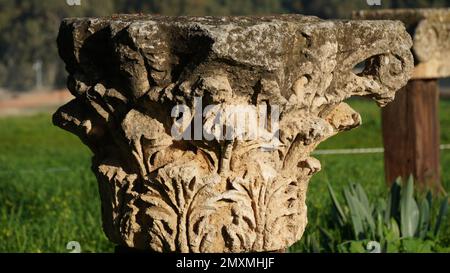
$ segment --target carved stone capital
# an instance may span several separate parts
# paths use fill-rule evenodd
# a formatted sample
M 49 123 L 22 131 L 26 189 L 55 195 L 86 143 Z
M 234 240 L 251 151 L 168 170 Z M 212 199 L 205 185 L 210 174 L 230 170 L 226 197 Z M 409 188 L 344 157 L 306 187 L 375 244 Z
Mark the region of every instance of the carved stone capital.
M 53 118 L 56 125 L 79 136 L 94 154 L 92 168 L 98 180 L 102 204 L 103 228 L 109 239 L 122 246 L 161 252 L 239 252 L 272 251 L 286 248 L 301 238 L 307 223 L 306 193 L 310 177 L 321 168 L 318 160 L 310 156 L 311 151 L 322 141 L 339 132 L 360 125 L 360 116 L 342 101 L 352 96 L 369 96 L 382 106 L 393 99 L 396 91 L 407 83 L 413 68 L 410 37 L 401 22 L 383 21 L 329 21 L 298 15 L 286 15 L 262 17 L 176 17 L 120 15 L 106 18 L 76 18 L 63 20 L 58 39 L 59 52 L 69 72 L 68 87 L 75 98 L 56 112 Z M 223 113 L 237 105 L 250 111 L 262 108 L 268 111 L 256 114 L 258 123 L 266 114 L 269 121 L 276 117 L 276 126 L 269 122 L 259 127 L 259 134 L 250 138 L 246 132 L 234 131 L 225 138 L 215 137 L 233 125 Z M 179 123 L 180 116 L 174 112 L 181 104 L 192 114 L 192 119 Z M 212 139 L 192 131 L 199 124 L 210 129 Z M 367 64 L 361 73 L 355 74 L 352 69 L 364 60 Z M 254 129 L 257 125 L 243 118 L 236 121 Z M 216 112 L 201 111 L 212 104 Z M 173 132 L 192 132 L 180 138 Z
M 413 75 L 414 79 L 428 79 L 450 77 L 450 8 L 444 8 L 442 9 L 419 9 L 373 10 L 359 11 L 354 13 L 354 19 L 385 20 L 401 20 L 406 26 L 413 39 L 413 48 L 416 64 Z

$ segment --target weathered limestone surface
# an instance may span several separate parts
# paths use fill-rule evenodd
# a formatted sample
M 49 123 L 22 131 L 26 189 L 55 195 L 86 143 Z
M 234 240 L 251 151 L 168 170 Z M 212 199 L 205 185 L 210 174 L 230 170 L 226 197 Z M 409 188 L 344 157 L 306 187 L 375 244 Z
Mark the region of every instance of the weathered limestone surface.
M 92 168 L 98 179 L 102 203 L 103 227 L 109 239 L 119 245 L 162 252 L 233 252 L 272 251 L 286 248 L 301 238 L 307 222 L 306 193 L 310 177 L 320 169 L 320 162 L 309 154 L 320 142 L 341 131 L 360 125 L 360 116 L 342 101 L 351 96 L 369 96 L 382 106 L 392 100 L 396 91 L 407 83 L 413 68 L 410 37 L 401 22 L 385 21 L 324 21 L 317 18 L 294 15 L 267 17 L 173 17 L 120 15 L 115 17 L 66 19 L 61 24 L 58 40 L 59 52 L 69 71 L 68 87 L 76 98 L 54 113 L 54 124 L 79 136 L 94 153 Z M 217 105 L 224 108 L 238 104 L 254 107 L 265 105 L 270 109 L 274 105 L 280 108 L 278 145 L 271 149 L 263 148 L 273 144 L 274 138 L 260 137 L 245 141 L 234 134 L 231 140 L 176 140 L 171 130 L 176 120 L 170 116 L 174 105 L 185 104 L 195 113 L 194 97 L 202 97 L 204 105 Z M 351 69 L 366 60 L 366 68 L 358 75 Z M 204 124 L 210 124 L 211 116 L 200 117 Z M 273 128 L 267 128 L 267 134 L 274 136 Z
M 399 20 L 405 23 L 409 33 L 413 36 L 413 40 L 414 44 L 413 49 L 415 56 L 416 66 L 413 74 L 413 78 L 418 79 L 428 79 L 450 77 L 450 8 L 442 9 L 402 9 L 390 10 L 386 9 L 380 10 L 369 10 L 354 12 L 354 19 L 383 20 Z

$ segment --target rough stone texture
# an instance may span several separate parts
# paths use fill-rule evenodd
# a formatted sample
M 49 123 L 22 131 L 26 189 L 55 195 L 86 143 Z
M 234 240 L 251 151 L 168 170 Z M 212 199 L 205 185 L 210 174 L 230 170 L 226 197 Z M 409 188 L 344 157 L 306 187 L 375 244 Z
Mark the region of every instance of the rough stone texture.
M 413 75 L 414 79 L 428 79 L 450 77 L 450 8 L 444 8 L 442 9 L 421 9 L 371 10 L 361 11 L 355 12 L 353 17 L 356 19 L 383 20 L 399 20 L 405 23 L 409 33 L 413 36 L 413 48 L 416 64 Z
M 360 116 L 342 101 L 354 95 L 371 97 L 382 106 L 392 100 L 396 91 L 407 83 L 413 68 L 410 37 L 401 22 L 383 21 L 324 21 L 317 18 L 294 15 L 267 17 L 171 17 L 122 15 L 105 18 L 65 19 L 61 25 L 58 40 L 59 52 L 69 71 L 68 87 L 76 98 L 60 108 L 53 116 L 56 125 L 78 135 L 94 154 L 92 168 L 97 177 L 101 196 L 104 231 L 112 242 L 124 246 L 161 252 L 239 252 L 272 251 L 286 248 L 301 238 L 307 222 L 306 194 L 309 178 L 320 169 L 320 162 L 309 154 L 322 141 L 339 132 L 360 125 Z M 215 104 L 225 108 L 231 105 L 242 104 L 252 107 L 263 105 L 276 105 L 280 107 L 279 144 L 276 149 L 264 149 L 269 139 L 262 137 L 247 141 L 234 136 L 232 140 L 175 140 L 171 134 L 172 125 L 171 110 L 176 104 L 186 104 L 195 111 L 194 96 L 202 96 L 204 105 Z M 353 68 L 365 60 L 367 65 L 361 74 L 354 74 Z M 207 125 L 211 117 L 207 116 L 202 119 Z

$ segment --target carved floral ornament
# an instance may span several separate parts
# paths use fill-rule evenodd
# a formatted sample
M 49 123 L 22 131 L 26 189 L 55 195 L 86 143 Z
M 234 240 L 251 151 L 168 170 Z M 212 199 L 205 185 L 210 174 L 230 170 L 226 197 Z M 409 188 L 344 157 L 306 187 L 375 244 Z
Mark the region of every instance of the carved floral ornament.
M 396 91 L 407 83 L 413 68 L 410 37 L 401 23 L 390 21 L 329 21 L 298 15 L 286 15 L 263 17 L 176 17 L 120 15 L 112 17 L 65 19 L 61 25 L 58 40 L 59 51 L 69 73 L 68 86 L 75 98 L 54 114 L 54 124 L 77 135 L 93 152 L 92 168 L 98 179 L 102 205 L 103 229 L 111 241 L 122 246 L 162 252 L 254 252 L 284 249 L 300 239 L 307 223 L 306 193 L 310 177 L 320 169 L 320 162 L 309 155 L 319 143 L 338 132 L 358 126 L 361 122 L 360 116 L 342 101 L 352 96 L 369 96 L 382 106 L 392 100 Z M 253 114 L 254 120 L 231 115 L 237 123 L 230 122 L 227 110 L 237 105 Z M 250 138 L 247 130 L 226 130 L 238 124 L 245 124 L 247 129 L 261 128 Z M 352 69 L 364 60 L 367 64 L 361 73 L 355 74 Z M 203 132 L 209 132 L 212 137 L 206 138 Z M 180 117 L 180 104 L 184 110 Z

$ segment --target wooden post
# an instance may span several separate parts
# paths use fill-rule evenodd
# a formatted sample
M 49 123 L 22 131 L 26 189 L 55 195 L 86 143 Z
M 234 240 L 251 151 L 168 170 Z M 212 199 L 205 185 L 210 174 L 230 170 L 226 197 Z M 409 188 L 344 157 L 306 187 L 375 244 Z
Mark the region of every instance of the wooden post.
M 436 190 L 441 190 L 440 177 L 440 163 L 439 159 L 440 147 L 440 129 L 438 111 L 438 107 L 439 93 L 437 80 L 412 80 L 396 94 L 396 99 L 382 110 L 382 124 L 384 145 L 385 171 L 386 181 L 390 186 L 397 177 L 405 179 L 412 174 L 419 185 L 423 188 L 432 188 Z

